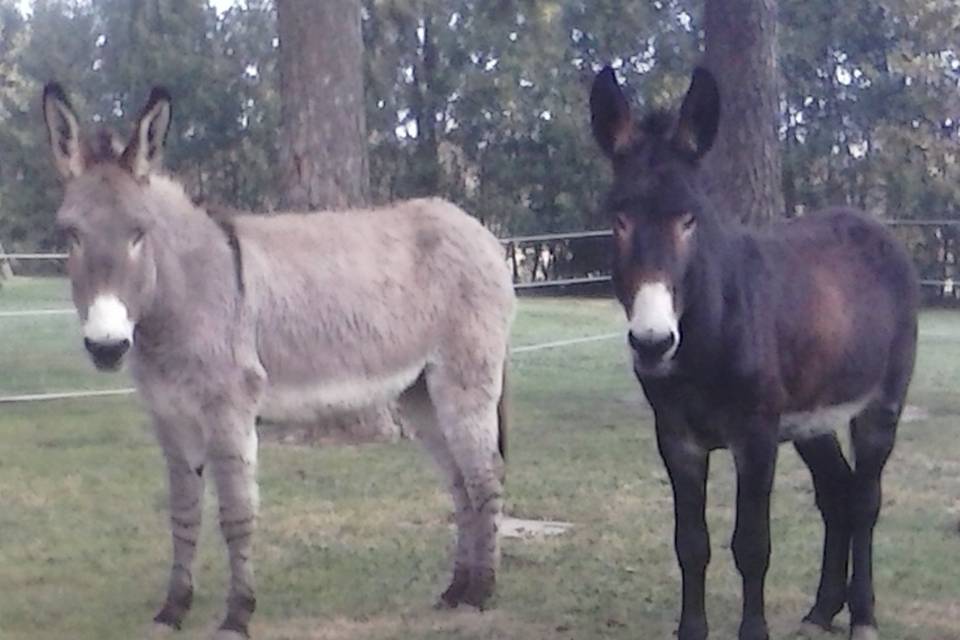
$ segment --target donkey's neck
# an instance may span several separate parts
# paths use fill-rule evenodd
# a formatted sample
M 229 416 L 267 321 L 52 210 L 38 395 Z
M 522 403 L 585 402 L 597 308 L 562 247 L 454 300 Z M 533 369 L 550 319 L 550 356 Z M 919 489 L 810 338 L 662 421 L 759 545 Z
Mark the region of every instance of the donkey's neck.
M 157 213 L 155 225 L 151 231 L 151 246 L 156 267 L 156 291 L 153 301 L 138 323 L 138 333 L 144 347 L 161 344 L 165 345 L 177 340 L 188 342 L 189 335 L 198 333 L 206 324 L 231 316 L 237 293 L 232 252 L 225 233 L 206 213 L 191 202 L 179 184 L 163 176 L 152 176 L 148 196 Z
M 683 340 L 688 343 L 684 351 L 697 362 L 697 367 L 706 366 L 705 362 L 718 358 L 723 348 L 724 328 L 729 322 L 735 321 L 736 303 L 729 298 L 730 282 L 738 278 L 736 260 L 731 259 L 739 243 L 739 235 L 737 231 L 724 226 L 716 220 L 703 221 L 698 231 L 697 249 L 684 280 L 685 309 L 681 322 Z
M 776 359 L 776 342 L 769 333 L 770 324 L 759 321 L 765 314 L 774 313 L 774 286 L 767 277 L 766 252 L 762 238 L 746 227 L 718 224 L 698 241 L 697 258 L 691 269 L 689 289 L 695 298 L 681 322 L 681 330 L 686 342 L 685 369 L 710 387 L 720 386 L 728 400 L 747 394 L 757 394 L 775 400 L 779 391 L 774 363 Z

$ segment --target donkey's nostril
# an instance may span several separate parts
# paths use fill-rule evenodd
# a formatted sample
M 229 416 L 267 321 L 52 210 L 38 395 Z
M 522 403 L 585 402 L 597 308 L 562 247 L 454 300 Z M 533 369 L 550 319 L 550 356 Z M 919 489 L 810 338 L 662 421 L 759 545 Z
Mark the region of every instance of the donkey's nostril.
M 672 332 L 662 335 L 651 335 L 642 337 L 638 337 L 632 330 L 628 334 L 628 341 L 631 347 L 638 356 L 643 360 L 651 361 L 660 359 L 675 345 L 677 340 L 676 335 Z
M 125 338 L 116 341 L 102 342 L 84 338 L 84 346 L 91 356 L 96 366 L 102 369 L 112 369 L 117 367 L 122 357 L 128 350 L 131 345 L 130 340 Z

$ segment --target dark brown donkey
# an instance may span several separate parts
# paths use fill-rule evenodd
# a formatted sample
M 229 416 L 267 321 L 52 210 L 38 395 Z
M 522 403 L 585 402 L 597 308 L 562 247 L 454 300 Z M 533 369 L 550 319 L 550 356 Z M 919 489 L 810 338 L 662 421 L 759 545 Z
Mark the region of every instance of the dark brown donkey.
M 595 77 L 590 100 L 594 136 L 613 163 L 614 181 L 605 205 L 614 224 L 614 288 L 627 313 L 634 370 L 654 411 L 659 449 L 671 479 L 675 503 L 675 545 L 683 579 L 679 640 L 702 640 L 708 636 L 704 604 L 704 578 L 711 551 L 704 514 L 709 452 L 723 447 L 732 450 L 737 474 L 737 508 L 732 550 L 744 584 L 740 640 L 768 639 L 764 608 L 764 583 L 770 556 L 769 504 L 779 441 L 791 440 L 811 472 L 826 534 L 817 600 L 804 621 L 827 629 L 844 604 L 849 602 L 852 639 L 877 639 L 872 572 L 872 537 L 880 506 L 881 472 L 894 445 L 895 433 L 914 365 L 917 329 L 918 283 L 908 256 L 883 226 L 853 211 L 834 208 L 758 232 L 727 222 L 726 212 L 714 210 L 702 189 L 699 161 L 710 148 L 718 128 L 720 102 L 717 84 L 708 71 L 697 69 L 677 118 L 659 113 L 635 122 L 611 68 L 606 68 Z M 847 463 L 834 430 L 849 419 L 854 468 Z M 848 582 L 848 562 L 852 554 L 852 574 Z

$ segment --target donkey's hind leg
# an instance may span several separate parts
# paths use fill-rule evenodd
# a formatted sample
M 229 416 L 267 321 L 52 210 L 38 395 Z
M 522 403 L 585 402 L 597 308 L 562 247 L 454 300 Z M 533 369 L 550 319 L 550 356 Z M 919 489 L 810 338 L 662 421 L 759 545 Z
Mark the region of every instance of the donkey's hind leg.
M 893 448 L 901 407 L 900 402 L 871 404 L 851 421 L 851 435 L 855 464 L 850 500 L 852 535 L 852 572 L 848 594 L 851 622 L 851 640 L 877 640 L 872 559 L 873 535 L 881 504 L 881 478 L 884 466 Z
M 163 606 L 153 619 L 158 632 L 171 629 L 179 629 L 192 604 L 193 596 L 192 566 L 200 533 L 204 488 L 203 474 L 205 455 L 202 435 L 198 427 L 192 429 L 187 421 L 162 419 L 155 416 L 155 432 L 162 447 L 168 470 L 168 481 L 170 520 L 173 548 L 173 558 L 168 585 L 167 595 Z
M 473 371 L 466 375 L 459 371 L 451 371 L 440 368 L 430 371 L 427 378 L 429 391 L 450 453 L 462 477 L 473 514 L 472 530 L 473 556 L 469 585 L 460 601 L 481 608 L 493 594 L 500 557 L 498 534 L 503 502 L 503 463 L 498 446 L 498 419 L 497 404 L 501 393 L 502 371 L 498 367 L 490 371 Z
M 456 608 L 462 601 L 469 587 L 471 568 L 473 564 L 473 538 L 474 514 L 462 475 L 452 455 L 438 421 L 435 409 L 429 397 L 424 379 L 422 376 L 414 386 L 407 390 L 400 399 L 400 407 L 406 421 L 415 428 L 419 439 L 436 463 L 445 485 L 452 496 L 457 534 L 451 582 L 440 596 L 436 604 L 437 608 Z
M 831 433 L 795 443 L 796 449 L 810 471 L 813 479 L 816 503 L 821 513 L 825 528 L 821 575 L 815 603 L 810 611 L 804 618 L 804 622 L 826 630 L 831 629 L 834 617 L 843 607 L 846 601 L 850 548 L 849 496 L 853 478 L 852 472 L 835 434 Z

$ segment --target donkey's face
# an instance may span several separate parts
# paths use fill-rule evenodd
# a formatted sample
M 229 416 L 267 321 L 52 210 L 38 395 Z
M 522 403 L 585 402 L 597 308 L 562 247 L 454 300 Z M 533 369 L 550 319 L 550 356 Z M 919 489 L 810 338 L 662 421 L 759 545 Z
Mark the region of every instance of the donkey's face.
M 134 340 L 136 324 L 152 303 L 156 284 L 156 266 L 150 240 L 152 223 L 157 212 L 150 210 L 144 193 L 151 171 L 159 166 L 171 112 L 169 95 L 163 89 L 154 89 L 137 122 L 132 138 L 125 149 L 116 144 L 111 136 L 103 131 L 92 145 L 81 134 L 77 117 L 59 84 L 51 83 L 44 89 L 43 110 L 55 163 L 65 182 L 64 200 L 57 214 L 57 225 L 66 236 L 69 250 L 68 267 L 74 302 L 83 326 L 84 344 L 98 370 L 118 369 Z
M 607 67 L 595 77 L 590 99 L 592 127 L 595 138 L 614 165 L 614 181 L 605 204 L 611 218 L 614 238 L 613 280 L 616 292 L 629 320 L 628 338 L 637 374 L 654 376 L 669 374 L 681 341 L 680 320 L 684 311 L 686 275 L 697 251 L 698 227 L 705 216 L 700 203 L 697 172 L 699 160 L 710 147 L 716 134 L 719 116 L 719 94 L 713 77 L 704 69 L 697 69 L 678 118 L 659 112 L 636 124 L 631 117 L 629 105 L 618 84 L 613 70 Z

